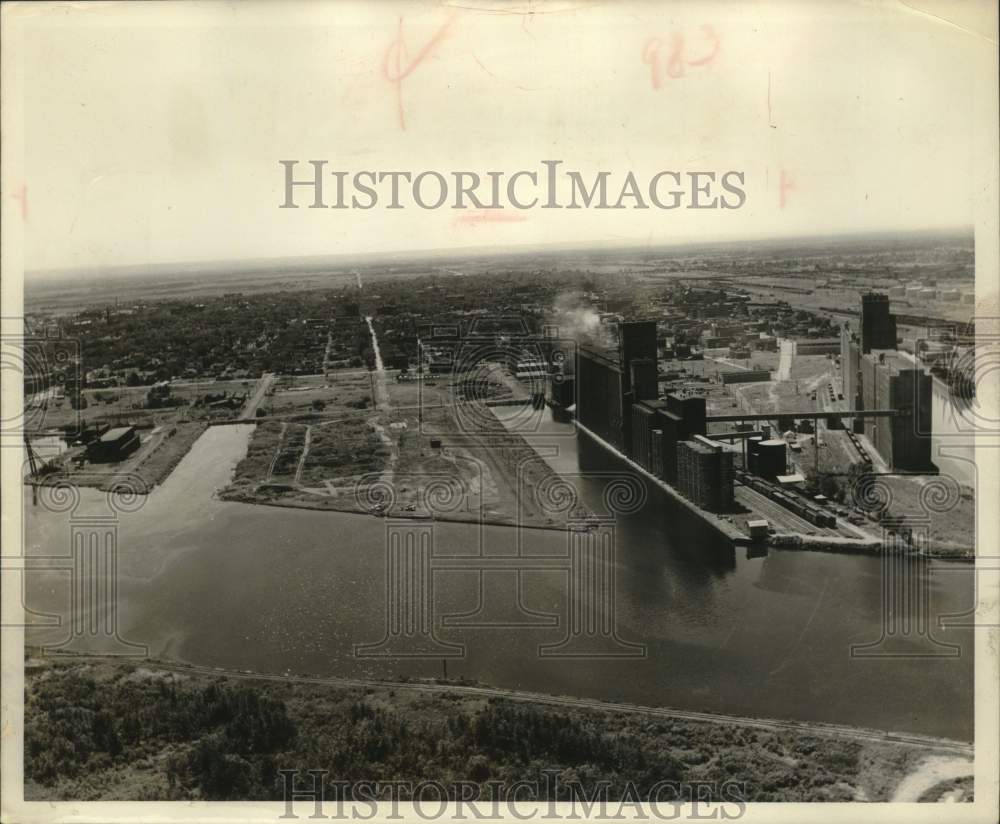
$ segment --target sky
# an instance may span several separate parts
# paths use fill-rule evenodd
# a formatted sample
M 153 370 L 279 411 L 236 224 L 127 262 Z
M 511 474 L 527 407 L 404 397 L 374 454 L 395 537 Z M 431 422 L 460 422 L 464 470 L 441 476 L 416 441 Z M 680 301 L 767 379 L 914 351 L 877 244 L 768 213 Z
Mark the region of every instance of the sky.
M 969 31 L 898 3 L 590 3 L 562 1 L 506 4 L 459 0 L 454 3 L 233 5 L 115 4 L 19 7 L 17 69 L 23 162 L 13 176 L 5 169 L 5 215 L 21 219 L 25 270 L 42 270 L 160 263 L 573 242 L 650 243 L 973 225 L 978 174 L 976 143 L 995 45 Z M 478 172 L 540 169 L 542 159 L 556 159 L 588 176 L 605 169 L 619 182 L 630 169 L 641 181 L 660 171 L 742 171 L 747 203 L 737 210 L 531 210 L 483 219 L 450 209 L 283 210 L 283 159 L 325 159 L 330 170 Z

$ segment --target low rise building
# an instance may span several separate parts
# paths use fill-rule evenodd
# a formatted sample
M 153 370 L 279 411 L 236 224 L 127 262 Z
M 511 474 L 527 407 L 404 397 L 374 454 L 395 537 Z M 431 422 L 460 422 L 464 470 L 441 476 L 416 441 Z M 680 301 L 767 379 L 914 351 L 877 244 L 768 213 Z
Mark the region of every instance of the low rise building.
M 106 463 L 119 462 L 138 449 L 140 445 L 140 440 L 137 429 L 131 426 L 110 428 L 98 438 L 87 446 L 87 459 L 94 463 Z

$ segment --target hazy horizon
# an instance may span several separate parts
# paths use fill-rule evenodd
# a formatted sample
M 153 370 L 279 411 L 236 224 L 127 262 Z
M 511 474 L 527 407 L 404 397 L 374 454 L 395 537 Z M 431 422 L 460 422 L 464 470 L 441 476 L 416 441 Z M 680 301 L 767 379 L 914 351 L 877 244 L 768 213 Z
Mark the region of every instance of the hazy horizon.
M 772 244 L 818 242 L 847 242 L 853 239 L 899 239 L 931 236 L 974 237 L 974 226 L 951 226 L 891 229 L 784 235 L 752 235 L 712 239 L 680 238 L 652 243 L 640 241 L 556 241 L 549 243 L 508 244 L 504 246 L 478 246 L 404 249 L 346 253 L 323 253 L 291 256 L 190 260 L 181 259 L 170 261 L 122 264 L 97 268 L 74 268 L 39 270 L 25 269 L 24 284 L 34 286 L 67 278 L 110 279 L 134 277 L 141 278 L 164 274 L 163 269 L 175 269 L 178 275 L 190 274 L 206 269 L 228 267 L 234 274 L 258 267 L 280 265 L 301 266 L 347 266 L 356 263 L 376 264 L 382 261 L 398 263 L 397 259 L 408 255 L 413 262 L 428 259 L 511 257 L 535 254 L 605 252 L 680 252 L 686 249 L 697 249 L 755 244 Z

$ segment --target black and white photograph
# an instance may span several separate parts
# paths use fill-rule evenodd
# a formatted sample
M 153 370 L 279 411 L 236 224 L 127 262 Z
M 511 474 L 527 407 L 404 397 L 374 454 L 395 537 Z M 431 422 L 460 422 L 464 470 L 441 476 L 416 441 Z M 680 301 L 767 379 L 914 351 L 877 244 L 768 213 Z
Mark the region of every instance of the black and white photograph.
M 996 5 L 985 0 L 581 2 L 574 0 L 2 3 L 2 748 L 4 822 L 379 820 L 678 820 L 984 822 L 997 821 L 1000 366 Z

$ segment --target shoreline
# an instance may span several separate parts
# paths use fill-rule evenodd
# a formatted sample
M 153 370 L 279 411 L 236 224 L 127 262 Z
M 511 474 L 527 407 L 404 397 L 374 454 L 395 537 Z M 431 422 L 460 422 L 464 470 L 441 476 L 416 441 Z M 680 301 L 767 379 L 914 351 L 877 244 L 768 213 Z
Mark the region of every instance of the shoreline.
M 419 522 L 429 522 L 456 523 L 565 532 L 573 531 L 567 526 L 561 524 L 519 523 L 493 518 L 482 518 L 474 516 L 463 517 L 455 514 L 434 516 L 404 511 L 390 511 L 381 513 L 367 512 L 357 508 L 328 506 L 319 501 L 313 505 L 307 500 L 278 498 L 271 500 L 243 497 L 238 493 L 228 493 L 221 491 L 215 495 L 220 501 L 240 504 L 346 514 L 386 520 L 409 520 Z
M 421 522 L 461 523 L 488 526 L 567 532 L 576 531 L 564 524 L 515 523 L 495 518 L 462 517 L 457 515 L 431 516 L 413 512 L 395 511 L 378 514 L 347 507 L 339 508 L 301 500 L 276 499 L 272 500 L 250 499 L 219 494 L 217 499 L 230 503 L 326 512 L 331 512 L 391 520 L 409 520 Z M 836 539 L 790 533 L 771 535 L 767 541 L 753 542 L 745 538 L 738 543 L 745 546 L 794 551 L 806 551 L 848 554 L 878 555 L 887 549 L 881 541 L 846 538 Z M 923 551 L 911 549 L 902 549 L 895 552 L 904 555 L 970 563 L 975 563 L 975 554 L 949 554 L 945 551 Z
M 346 689 L 357 688 L 382 688 L 505 698 L 509 700 L 557 706 L 567 706 L 623 713 L 676 718 L 714 724 L 770 728 L 837 737 L 872 739 L 909 746 L 944 749 L 972 756 L 975 749 L 975 742 L 918 733 L 895 731 L 847 724 L 731 714 L 664 706 L 652 706 L 559 694 L 551 694 L 493 686 L 476 681 L 458 680 L 405 678 L 398 680 L 359 678 L 343 676 L 320 676 L 307 673 L 284 674 L 232 669 L 192 663 L 179 658 L 169 659 L 155 656 L 129 657 L 87 652 L 50 652 L 27 643 L 24 647 L 25 667 L 34 661 L 89 660 L 158 667 L 176 673 L 259 681 L 310 684 Z
M 769 536 L 768 540 L 760 545 L 775 549 L 850 554 L 879 555 L 884 553 L 970 563 L 975 563 L 976 555 L 973 550 L 962 554 L 953 554 L 946 550 L 930 548 L 925 550 L 909 547 L 887 547 L 883 541 L 875 539 L 868 541 L 848 538 L 836 539 L 831 537 L 811 536 L 794 533 L 783 533 Z

